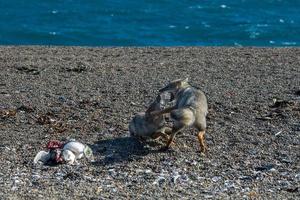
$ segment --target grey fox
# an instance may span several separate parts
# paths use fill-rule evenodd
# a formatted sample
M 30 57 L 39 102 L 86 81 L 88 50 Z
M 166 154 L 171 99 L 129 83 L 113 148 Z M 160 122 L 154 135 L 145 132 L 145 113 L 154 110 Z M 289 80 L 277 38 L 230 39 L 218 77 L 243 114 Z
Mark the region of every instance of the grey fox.
M 159 111 L 154 111 L 150 114 L 154 116 L 159 116 L 166 113 L 170 113 L 171 118 L 174 122 L 170 138 L 167 144 L 166 148 L 169 148 L 173 141 L 176 134 L 186 127 L 192 126 L 198 129 L 198 134 L 197 134 L 200 145 L 200 152 L 205 153 L 207 149 L 205 142 L 204 136 L 206 128 L 206 116 L 208 112 L 207 100 L 205 94 L 201 91 L 192 86 L 188 83 L 188 79 L 183 80 L 179 79 L 171 82 L 163 88 L 158 91 L 161 93 L 166 92 L 170 92 L 174 96 L 175 100 L 175 105 Z
M 156 139 L 162 136 L 165 140 L 169 141 L 169 135 L 171 131 L 171 128 L 165 126 L 165 119 L 163 115 L 155 116 L 149 114 L 153 111 L 159 111 L 163 109 L 162 105 L 164 104 L 164 99 L 160 96 L 162 95 L 158 95 L 155 100 L 151 104 L 146 111 L 147 112 L 142 112 L 135 115 L 131 121 L 129 125 L 129 129 L 130 135 L 136 137 L 140 139 L 145 139 L 149 138 Z

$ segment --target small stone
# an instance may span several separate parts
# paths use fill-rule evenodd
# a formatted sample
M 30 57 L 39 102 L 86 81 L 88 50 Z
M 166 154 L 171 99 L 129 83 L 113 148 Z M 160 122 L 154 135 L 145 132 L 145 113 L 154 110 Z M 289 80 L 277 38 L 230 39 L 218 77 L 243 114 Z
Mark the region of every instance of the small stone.
M 172 181 L 175 185 L 177 183 L 177 179 L 181 177 L 181 175 L 177 174 L 172 177 Z
M 283 172 L 279 174 L 282 176 L 287 176 L 288 174 L 288 172 Z
M 225 184 L 224 182 L 225 187 L 230 188 L 235 188 L 235 183 L 233 181 L 229 180 L 225 180 Z
M 142 173 L 144 171 L 142 169 L 138 169 L 137 168 L 136 173 Z
M 20 183 L 20 180 L 16 179 L 14 181 L 15 185 L 16 184 Z
M 65 174 L 60 172 L 59 172 L 55 174 L 56 176 L 61 177 L 65 176 Z
M 240 176 L 239 179 L 244 180 L 252 180 L 252 177 L 250 176 Z
M 255 168 L 256 171 L 268 171 L 275 167 L 275 165 L 273 164 L 266 164 L 268 165 L 263 165 Z
M 151 184 L 156 185 L 162 185 L 166 180 L 164 177 L 160 176 Z
M 16 186 L 14 186 L 10 189 L 13 191 L 17 190 L 19 188 Z
M 213 180 L 211 181 L 216 182 L 222 179 L 222 177 L 218 176 L 216 176 L 211 179 Z
M 60 96 L 59 95 L 58 100 L 62 102 L 66 102 L 67 100 L 64 96 Z
M 282 162 L 287 163 L 293 163 L 293 161 L 289 159 L 281 159 Z
M 274 168 L 272 168 L 268 171 L 273 172 L 275 172 L 278 171 Z
M 111 132 L 117 129 L 113 127 L 111 128 L 107 129 Z
M 36 174 L 31 176 L 33 177 L 31 178 L 36 179 L 40 179 L 41 178 L 40 175 Z

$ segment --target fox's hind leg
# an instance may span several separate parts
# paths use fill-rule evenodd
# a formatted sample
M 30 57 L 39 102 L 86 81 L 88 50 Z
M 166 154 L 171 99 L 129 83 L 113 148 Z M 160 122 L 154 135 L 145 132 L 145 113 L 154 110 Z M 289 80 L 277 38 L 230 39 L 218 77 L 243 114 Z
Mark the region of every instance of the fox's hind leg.
M 205 143 L 205 138 L 206 122 L 206 118 L 204 114 L 203 116 L 201 112 L 200 115 L 197 115 L 197 118 L 195 122 L 195 126 L 198 130 L 199 131 L 197 136 L 198 138 L 198 140 L 200 144 L 200 152 L 202 153 L 206 153 L 207 149 L 207 147 Z
M 205 136 L 205 131 L 200 131 L 197 136 L 198 136 L 198 138 L 200 145 L 200 152 L 202 153 L 206 153 L 207 149 L 207 147 L 205 143 L 205 138 L 204 134 Z

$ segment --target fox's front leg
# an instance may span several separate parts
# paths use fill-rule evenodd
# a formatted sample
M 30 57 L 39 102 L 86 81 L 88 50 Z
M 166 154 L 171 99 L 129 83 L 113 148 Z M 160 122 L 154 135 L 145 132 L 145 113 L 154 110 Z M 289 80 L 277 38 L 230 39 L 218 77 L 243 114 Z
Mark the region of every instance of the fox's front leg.
M 167 144 L 170 138 L 170 134 L 172 133 L 172 129 L 169 127 L 164 127 L 161 131 L 157 132 L 152 135 L 152 139 L 155 139 L 153 140 L 160 138 L 158 137 L 162 137 L 166 144 Z M 172 143 L 175 144 L 174 140 Z
M 150 115 L 154 116 L 152 115 L 156 116 L 154 115 L 160 115 L 164 114 L 169 113 L 176 109 L 175 106 L 171 106 L 173 107 L 169 107 L 164 109 L 160 111 L 154 111 L 150 112 Z
M 168 135 L 170 135 L 172 132 L 172 128 L 168 127 L 164 127 L 164 131 L 163 132 Z
M 169 147 L 173 141 L 176 134 L 186 127 L 190 126 L 194 123 L 195 119 L 193 112 L 189 109 L 187 108 L 185 109 L 176 109 L 171 112 L 171 117 L 174 122 L 174 126 L 172 130 L 172 132 L 166 148 L 170 148 Z
M 178 125 L 174 127 L 173 126 L 172 133 L 170 135 L 166 145 L 164 149 L 165 150 L 169 149 L 171 145 L 172 144 L 174 143 L 174 139 L 177 133 L 181 131 L 184 127 L 184 125 Z
M 155 133 L 150 137 L 154 140 L 155 140 L 161 137 L 167 140 L 169 139 L 169 136 L 162 131 L 159 131 Z

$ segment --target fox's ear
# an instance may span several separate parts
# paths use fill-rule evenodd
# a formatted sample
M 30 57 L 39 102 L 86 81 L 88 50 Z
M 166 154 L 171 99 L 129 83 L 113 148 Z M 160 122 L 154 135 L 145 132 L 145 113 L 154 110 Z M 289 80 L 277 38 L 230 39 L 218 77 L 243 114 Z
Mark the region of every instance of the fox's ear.
M 160 94 L 156 96 L 156 101 L 159 102 L 160 102 L 162 98 L 161 95 L 162 94 Z
M 180 81 L 180 83 L 181 87 L 187 85 L 188 85 L 188 83 L 189 79 L 187 78 Z

